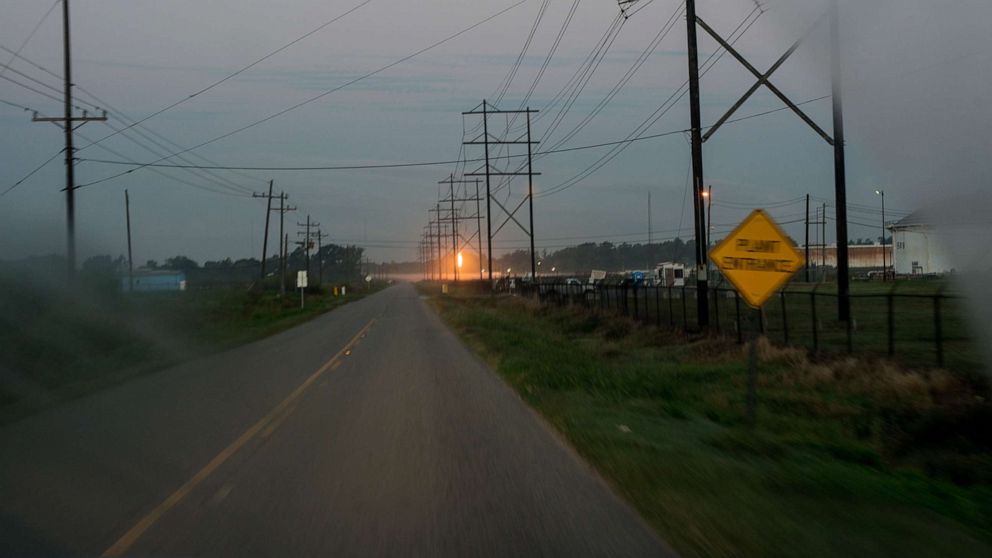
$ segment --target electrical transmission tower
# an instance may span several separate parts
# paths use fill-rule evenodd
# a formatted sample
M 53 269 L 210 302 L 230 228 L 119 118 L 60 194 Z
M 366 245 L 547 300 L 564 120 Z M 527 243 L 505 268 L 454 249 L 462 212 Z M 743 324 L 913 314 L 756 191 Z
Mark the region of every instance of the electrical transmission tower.
M 849 268 L 847 242 L 845 144 L 841 84 L 839 42 L 839 15 L 838 0 L 832 0 L 829 12 L 832 60 L 833 138 L 819 126 L 770 81 L 770 77 L 795 51 L 805 40 L 809 32 L 800 37 L 766 72 L 762 73 L 713 28 L 696 13 L 696 0 L 686 0 L 685 5 L 687 24 L 692 161 L 696 240 L 697 290 L 699 325 L 706 328 L 709 320 L 706 268 L 707 264 L 705 219 L 703 197 L 703 158 L 702 147 L 758 89 L 764 86 L 831 146 L 834 152 L 838 291 L 838 316 L 841 321 L 850 320 L 849 281 Z M 738 101 L 703 135 L 701 120 L 697 28 L 701 28 L 757 79 Z M 622 11 L 639 0 L 617 0 Z M 812 28 L 817 27 L 823 18 L 819 18 Z
M 441 203 L 450 203 L 450 217 L 453 228 L 453 252 L 455 276 L 455 280 L 458 280 L 457 256 L 461 251 L 461 247 L 470 246 L 473 240 L 477 240 L 480 279 L 483 279 L 483 269 L 482 265 L 483 259 L 481 235 L 481 221 L 479 189 L 481 180 L 477 178 L 473 179 L 456 179 L 452 173 L 448 178 L 439 182 L 440 185 L 449 185 L 449 196 L 439 201 Z M 475 215 L 461 216 L 455 209 L 456 203 L 476 202 L 476 211 Z M 459 221 L 476 220 L 476 233 L 466 238 L 461 232 Z M 456 198 L 455 184 L 464 186 L 467 191 L 467 185 L 475 184 L 475 197 L 468 197 L 467 192 Z
M 510 222 L 516 224 L 527 236 L 530 242 L 531 276 L 536 281 L 536 254 L 534 244 L 533 177 L 541 174 L 533 172 L 532 148 L 540 142 L 532 141 L 531 130 L 531 115 L 539 111 L 528 108 L 521 110 L 500 110 L 483 100 L 481 104 L 470 111 L 461 113 L 465 115 L 482 115 L 482 134 L 468 141 L 463 141 L 464 145 L 482 145 L 484 149 L 484 166 L 463 175 L 469 177 L 485 177 L 486 191 L 487 250 L 488 264 L 488 280 L 492 283 L 493 268 L 492 239 Z M 510 209 L 492 195 L 491 180 L 492 176 L 512 178 L 518 176 L 526 176 L 528 180 L 527 194 L 517 206 Z M 494 169 L 490 159 L 490 146 L 511 146 L 526 145 L 527 154 L 526 172 Z M 503 115 L 507 118 L 519 114 L 526 114 L 526 133 L 515 139 L 498 138 L 489 134 L 489 118 L 493 115 Z M 504 221 L 493 231 L 492 214 L 492 206 L 494 202 L 506 216 Z M 522 224 L 516 215 L 525 203 L 529 205 L 529 227 Z

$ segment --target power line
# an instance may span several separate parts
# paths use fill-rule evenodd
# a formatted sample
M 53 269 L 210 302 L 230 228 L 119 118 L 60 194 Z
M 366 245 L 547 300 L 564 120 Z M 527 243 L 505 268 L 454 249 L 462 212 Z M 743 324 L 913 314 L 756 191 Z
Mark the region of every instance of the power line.
M 353 79 L 337 87 L 330 89 L 310 98 L 258 120 L 193 146 L 187 149 L 173 153 L 153 162 L 157 163 L 216 142 L 283 115 L 291 111 L 306 105 L 405 62 L 454 39 L 477 28 L 526 2 L 528 0 L 519 0 L 518 2 L 463 29 L 413 53 L 403 57 L 391 63 Z M 133 169 L 81 185 L 76 188 L 87 187 L 114 179 L 149 165 L 142 165 Z
M 75 84 L 75 88 L 102 105 L 104 109 L 109 109 L 127 126 L 133 122 L 133 126 L 142 129 L 134 132 L 168 152 L 172 149 L 164 146 L 140 131 L 144 130 L 176 148 L 184 150 L 184 147 L 152 129 L 146 124 L 138 123 L 126 113 L 79 84 Z M 14 57 L 54 77 L 62 79 L 57 73 L 20 54 L 14 53 L 0 44 L 0 49 L 12 53 Z M 224 177 L 208 172 L 206 173 L 246 193 L 252 191 Z M 126 134 L 127 129 L 119 129 L 107 124 L 116 133 L 122 133 L 124 138 L 136 142 Z M 216 164 L 215 162 L 199 154 L 192 155 L 209 164 Z M 236 173 L 251 180 L 264 183 L 264 181 L 253 176 L 242 173 Z M 180 156 L 180 160 L 191 163 L 188 159 Z M 100 107 L 86 101 L 82 101 L 95 107 Z M 153 152 L 157 156 L 161 156 L 161 152 Z M 89 147 L 92 143 L 84 147 Z
M 366 170 L 451 165 L 486 161 L 482 158 L 433 161 L 373 164 L 336 165 L 328 166 L 264 166 L 186 165 L 152 162 L 144 163 L 88 158 L 79 158 L 79 162 L 87 162 L 116 165 L 137 165 L 136 169 L 146 167 L 171 168 L 189 168 L 219 170 L 263 171 L 272 172 L 333 171 L 344 170 Z M 535 151 L 532 156 L 556 154 L 614 146 L 684 134 L 689 129 L 679 129 L 640 136 L 621 140 L 551 150 Z M 509 159 L 526 157 L 526 153 L 496 157 L 491 156 L 490 159 Z M 795 104 L 800 106 L 820 100 L 825 97 L 821 97 Z M 791 109 L 784 107 L 762 113 L 764 115 Z M 727 121 L 733 123 L 753 118 L 753 115 Z
M 347 11 L 322 24 L 316 28 L 258 59 L 234 72 L 187 96 L 127 126 L 124 130 L 129 129 L 182 104 L 216 87 L 290 47 L 309 37 L 366 5 L 373 0 L 365 0 Z M 97 140 L 94 144 L 100 143 L 121 132 L 115 132 Z M 79 150 L 85 149 L 90 146 L 85 146 Z
M 580 123 L 554 144 L 552 148 L 557 147 L 565 143 L 577 134 L 608 105 L 613 99 L 634 76 L 660 44 L 668 35 L 674 27 L 682 10 L 683 6 L 679 5 L 666 23 L 654 38 L 642 52 L 628 70 L 606 95 Z
M 1 195 L 5 195 L 27 180 L 65 152 L 65 148 L 61 149 L 34 169 L 17 181 L 11 186 L 6 189 Z
M 10 63 L 15 59 L 26 46 L 27 44 L 33 37 L 54 9 L 63 0 L 56 0 L 52 4 L 33 28 L 26 38 L 22 41 L 16 51 L 7 51 L 12 55 L 7 64 L 0 68 L 0 75 L 1 77 L 8 68 Z
M 35 112 L 31 108 L 8 100 L 0 99 L 0 103 L 29 112 Z
M 588 167 L 568 180 L 542 193 L 539 197 L 550 196 L 570 188 L 587 178 L 614 159 L 629 146 L 629 142 L 615 148 L 603 156 Z M 655 112 L 650 115 L 628 135 L 627 140 L 646 131 L 672 109 L 678 101 L 688 93 L 689 80 L 686 80 Z M 731 44 L 735 44 L 758 20 L 763 13 L 757 6 L 742 20 L 730 35 L 731 39 Z M 704 75 L 717 64 L 726 52 L 723 48 L 714 52 L 704 61 L 700 76 Z
M 498 106 L 509 89 L 532 42 L 538 28 L 548 7 L 550 0 L 544 0 L 539 10 L 534 23 L 531 28 L 528 36 L 518 56 L 500 87 L 495 97 L 495 104 Z

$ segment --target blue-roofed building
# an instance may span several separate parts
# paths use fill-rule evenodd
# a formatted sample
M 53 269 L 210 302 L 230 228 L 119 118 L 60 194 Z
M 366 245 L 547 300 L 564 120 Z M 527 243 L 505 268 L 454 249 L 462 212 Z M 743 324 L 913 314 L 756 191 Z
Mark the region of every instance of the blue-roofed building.
M 137 292 L 148 291 L 185 291 L 187 285 L 185 273 L 182 271 L 170 270 L 139 270 L 134 272 L 134 279 L 133 290 Z M 130 289 L 130 278 L 125 274 L 122 278 L 122 290 L 126 292 Z

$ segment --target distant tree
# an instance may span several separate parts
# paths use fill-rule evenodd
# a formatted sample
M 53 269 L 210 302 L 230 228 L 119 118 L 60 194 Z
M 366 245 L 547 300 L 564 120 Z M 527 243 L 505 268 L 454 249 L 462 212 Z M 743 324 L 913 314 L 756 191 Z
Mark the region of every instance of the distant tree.
M 126 268 L 126 258 L 120 257 L 115 259 L 108 255 L 101 255 L 91 257 L 84 261 L 80 269 L 80 278 L 83 283 L 91 288 L 106 292 L 113 292 L 118 290 L 120 285 L 118 277 Z
M 183 255 L 178 255 L 171 258 L 166 259 L 162 267 L 168 269 L 183 271 L 186 271 L 200 268 L 197 262 Z
M 203 269 L 225 269 L 233 267 L 233 263 L 230 257 L 225 259 L 217 261 L 206 261 L 203 265 Z M 194 261 L 194 268 L 196 267 Z
M 253 258 L 243 258 L 237 260 L 233 263 L 233 267 L 256 267 L 260 265 L 260 260 Z
M 117 267 L 112 257 L 108 255 L 101 255 L 91 257 L 84 261 L 81 267 L 81 272 L 88 274 L 113 274 L 117 272 Z
M 145 263 L 145 267 L 152 270 L 158 269 L 159 265 L 157 261 L 155 260 L 149 260 Z

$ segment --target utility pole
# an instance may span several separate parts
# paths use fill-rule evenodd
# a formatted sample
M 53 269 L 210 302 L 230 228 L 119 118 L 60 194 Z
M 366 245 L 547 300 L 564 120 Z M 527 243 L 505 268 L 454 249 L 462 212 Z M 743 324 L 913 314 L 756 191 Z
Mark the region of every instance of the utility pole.
M 806 196 L 805 213 L 805 243 L 804 241 L 805 249 L 805 280 L 808 284 L 810 281 L 810 260 L 809 237 L 809 228 L 810 222 L 809 217 L 810 199 L 810 195 L 808 192 Z
M 279 208 L 280 216 L 279 235 L 282 247 L 280 258 L 280 294 L 285 296 L 286 290 L 286 271 L 288 256 L 288 234 L 284 233 L 284 225 L 285 213 L 289 211 L 295 211 L 297 207 L 289 207 L 285 205 L 288 195 L 284 192 L 279 194 L 280 204 Z
M 129 205 L 129 194 L 127 189 L 125 189 L 125 197 L 126 219 L 127 234 L 128 256 L 129 282 L 129 292 L 133 292 L 134 283 L 133 268 L 132 246 L 131 225 Z
M 482 279 L 483 261 L 483 255 L 481 243 L 481 214 L 479 205 L 481 201 L 478 193 L 480 180 L 476 178 L 471 180 L 463 179 L 457 179 L 452 174 L 447 179 L 440 181 L 440 185 L 449 185 L 449 197 L 439 201 L 451 203 L 450 215 L 446 221 L 451 221 L 453 228 L 453 238 L 458 239 L 462 246 L 470 246 L 474 237 L 478 237 L 478 248 L 480 279 Z M 458 225 L 461 221 L 470 219 L 474 217 L 476 221 L 477 227 L 476 233 L 471 237 L 466 238 L 461 233 Z M 476 202 L 476 214 L 472 216 L 462 216 L 454 207 L 454 202 L 465 203 L 463 202 Z M 474 197 L 469 197 L 467 185 L 464 190 L 465 197 L 455 197 L 454 184 L 464 185 L 475 184 L 476 192 Z M 460 251 L 457 247 L 453 257 L 457 259 L 454 264 L 456 272 L 456 281 L 458 276 L 457 255 Z M 438 219 L 442 220 L 439 214 Z
M 836 256 L 837 264 L 838 296 L 838 319 L 845 322 L 850 321 L 850 298 L 848 250 L 847 241 L 848 237 L 847 218 L 845 144 L 843 111 L 839 28 L 839 11 L 838 0 L 832 0 L 831 9 L 832 90 L 834 139 L 836 234 L 837 242 Z
M 478 242 L 479 263 L 480 273 L 480 280 L 484 279 L 484 273 L 482 251 L 481 228 L 481 215 L 479 189 L 479 179 L 475 179 L 476 214 Z
M 821 218 L 820 222 L 821 228 L 821 267 L 825 268 L 826 264 L 826 250 L 827 246 L 826 227 L 827 222 L 826 203 L 822 203 Z
M 106 111 L 99 117 L 89 117 L 85 111 L 81 117 L 73 117 L 72 92 L 70 22 L 69 0 L 63 0 L 63 38 L 64 74 L 64 115 L 60 117 L 40 117 L 34 112 L 32 122 L 43 122 L 60 123 L 64 131 L 65 150 L 66 182 L 65 190 L 66 196 L 67 250 L 66 256 L 67 264 L 67 278 L 71 280 L 75 276 L 76 268 L 75 211 L 74 189 L 75 190 L 73 132 L 75 128 L 74 122 L 82 125 L 87 122 L 107 120 Z
M 284 232 L 284 219 L 286 210 L 285 205 L 286 195 L 284 191 L 280 195 L 280 222 L 279 235 L 281 243 L 280 260 L 280 294 L 284 297 L 286 290 L 285 279 L 287 252 L 287 242 Z
M 281 295 L 284 296 L 286 292 L 286 275 L 287 261 L 289 256 L 288 249 L 288 232 L 283 237 L 283 256 L 281 262 Z
M 706 219 L 707 242 L 706 247 L 706 253 L 708 254 L 710 246 L 710 238 L 712 234 L 712 185 L 709 185 L 705 193 L 707 214 Z
M 487 235 L 488 279 L 491 288 L 492 286 L 493 273 L 492 250 L 491 195 L 491 184 L 489 148 L 488 119 L 487 102 L 484 98 L 482 105 L 484 146 L 485 158 L 485 172 L 487 211 Z
M 307 275 L 309 278 L 310 270 L 310 216 L 308 213 L 306 221 L 305 229 L 306 235 L 304 246 L 305 259 L 305 263 Z
M 304 240 L 297 243 L 304 249 L 305 261 L 305 267 L 308 277 L 309 277 L 311 270 L 310 262 L 311 262 L 310 252 L 313 242 L 312 243 L 313 234 L 311 233 L 311 229 L 320 226 L 321 223 L 311 222 L 310 215 L 307 215 L 306 223 L 297 223 L 297 227 L 305 227 L 305 232 L 297 232 L 298 237 L 301 233 L 304 237 Z
M 429 220 L 429 222 L 425 227 L 422 243 L 424 252 L 424 271 L 426 280 L 433 280 L 433 248 L 431 242 L 431 237 L 433 233 L 433 227 Z
M 528 105 L 526 109 L 527 137 L 527 154 L 528 168 L 527 172 L 528 180 L 529 229 L 531 265 L 531 280 L 536 284 L 537 280 L 536 267 L 536 255 L 535 244 L 533 200 L 534 199 L 533 184 L 532 149 L 533 145 L 531 133 L 531 110 Z
M 457 251 L 458 253 L 457 240 L 458 230 L 454 204 L 455 203 L 454 188 L 454 177 L 452 173 L 449 178 L 450 200 L 450 209 L 452 222 L 452 264 L 454 281 L 458 282 L 458 272 Z
M 264 282 L 266 271 L 267 245 L 269 234 L 270 215 L 272 210 L 271 205 L 273 186 L 273 180 L 270 180 L 268 194 L 265 195 L 253 193 L 253 197 L 265 197 L 267 201 L 267 205 L 263 241 L 263 247 L 261 263 L 261 274 L 260 279 Z
M 318 263 L 319 267 L 318 272 L 318 286 L 322 285 L 323 270 L 324 266 L 323 264 L 322 245 L 322 238 L 330 236 L 329 234 L 322 233 L 322 232 L 318 225 L 317 233 L 316 233 L 318 249 L 317 251 L 318 255 Z
M 436 208 L 437 218 L 437 243 L 438 265 L 438 276 L 440 281 L 444 281 L 443 272 L 443 265 L 442 230 L 442 223 L 440 220 L 440 204 L 437 204 Z
M 691 135 L 691 151 L 693 178 L 693 193 L 695 224 L 697 295 L 697 315 L 700 328 L 705 328 L 709 326 L 707 265 L 707 255 L 704 248 L 707 244 L 702 201 L 703 181 L 703 167 L 700 97 L 696 8 L 694 0 L 686 0 L 685 4 L 687 24 Z

